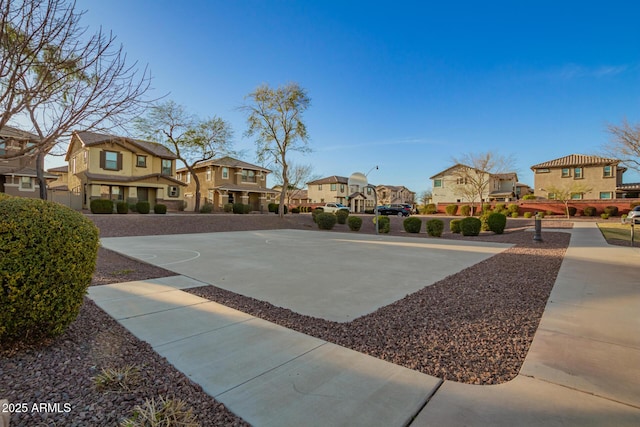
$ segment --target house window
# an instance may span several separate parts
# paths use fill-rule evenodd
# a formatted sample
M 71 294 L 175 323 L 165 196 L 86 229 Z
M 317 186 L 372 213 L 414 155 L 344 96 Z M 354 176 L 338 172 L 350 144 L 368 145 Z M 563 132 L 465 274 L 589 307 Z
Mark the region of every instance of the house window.
M 338 186 L 334 183 L 331 183 L 330 186 L 330 191 L 336 191 L 337 187 Z
M 467 183 L 467 179 L 466 177 L 464 178 L 458 178 L 456 179 L 456 183 L 459 185 L 466 185 Z M 495 187 L 495 182 L 494 184 L 494 189 Z
M 319 184 L 318 186 L 318 190 L 321 191 L 322 189 L 322 184 Z
M 172 160 L 168 159 L 162 159 L 162 165 L 161 163 L 162 168 L 161 173 L 163 175 L 169 175 L 169 177 L 172 173 Z
M 548 193 L 548 199 L 553 200 L 555 200 L 556 196 L 555 193 Z
M 212 171 L 210 167 L 208 169 L 207 167 L 206 174 L 206 181 L 211 181 Z
M 6 143 L 4 140 L 0 139 L 0 156 L 2 156 L 6 155 Z
M 118 152 L 106 151 L 104 153 L 104 169 L 107 170 L 118 170 Z
M 179 187 L 177 186 L 175 186 L 171 185 L 173 186 L 168 186 L 168 196 L 174 198 L 179 196 Z
M 574 169 L 574 179 L 579 179 L 583 178 L 582 174 L 583 170 L 583 168 L 579 167 L 575 168 Z
M 137 155 L 136 158 L 136 163 L 137 167 L 146 168 L 147 166 L 147 160 L 146 162 L 147 156 L 141 155 Z
M 569 177 L 571 176 L 569 168 L 562 168 L 562 177 L 564 178 Z
M 442 179 L 434 179 L 434 185 L 432 186 L 437 187 L 442 187 Z
M 72 159 L 72 173 L 75 174 L 76 172 L 76 159 L 75 155 Z
M 21 177 L 20 178 L 20 189 L 23 190 L 31 190 L 33 189 L 33 185 L 32 178 L 30 177 L 23 176 Z
M 251 170 L 242 170 L 242 182 L 256 182 L 256 180 L 255 171 Z
M 343 193 L 344 193 L 345 189 L 345 188 L 344 184 L 341 184 L 340 188 L 340 192 Z
M 613 171 L 612 166 L 608 165 L 603 167 L 603 177 L 607 178 L 613 176 Z
M 574 200 L 581 200 L 583 198 L 583 194 L 581 193 L 572 193 L 571 195 L 571 199 Z
M 228 167 L 222 167 L 222 178 L 224 179 L 228 179 L 229 177 L 229 171 Z
M 372 194 L 372 190 L 371 187 L 367 187 L 367 195 L 371 195 Z
M 612 199 L 613 197 L 613 196 L 612 192 L 600 192 L 599 197 L 601 199 Z

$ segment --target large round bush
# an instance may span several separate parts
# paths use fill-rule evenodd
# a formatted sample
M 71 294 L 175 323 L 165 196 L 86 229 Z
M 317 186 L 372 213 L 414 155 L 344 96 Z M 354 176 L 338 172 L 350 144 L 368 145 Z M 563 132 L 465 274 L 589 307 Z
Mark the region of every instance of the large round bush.
M 331 230 L 337 222 L 337 218 L 335 214 L 322 212 L 322 213 L 317 214 L 316 218 L 316 222 L 319 229 L 327 230 Z
M 351 231 L 359 231 L 362 225 L 362 218 L 355 216 L 349 216 L 347 220 L 348 226 Z
M 496 234 L 503 234 L 504 230 L 506 226 L 507 219 L 505 215 L 501 213 L 494 212 L 494 213 L 489 214 L 487 221 L 488 226 L 489 230 L 494 232 Z
M 457 234 L 461 233 L 460 222 L 463 220 L 459 219 L 453 219 L 455 220 L 451 220 L 449 224 L 450 230 L 452 233 Z
M 62 333 L 78 314 L 95 268 L 98 246 L 98 230 L 93 223 L 79 213 L 61 205 L 36 199 L 4 197 L 0 201 L 0 342 L 26 339 L 33 341 Z
M 108 199 L 95 199 L 90 201 L 90 209 L 93 214 L 109 214 L 113 213 L 113 202 Z
M 149 214 L 150 210 L 150 203 L 147 201 L 140 201 L 136 203 L 136 211 L 141 214 Z
M 481 220 L 475 217 L 467 217 L 462 219 L 460 223 L 460 227 L 462 235 L 467 236 L 478 236 L 481 230 L 482 225 Z
M 458 205 L 452 204 L 451 205 L 447 205 L 445 209 L 447 214 L 451 216 L 456 215 L 456 214 L 458 210 Z
M 436 237 L 441 237 L 442 234 L 444 229 L 444 224 L 442 220 L 436 219 L 431 219 L 426 222 L 426 229 L 429 236 Z
M 337 219 L 337 223 L 340 224 L 345 224 L 349 215 L 349 211 L 345 210 L 346 209 L 342 209 L 335 212 L 335 214 Z
M 403 223 L 404 230 L 409 233 L 419 233 L 422 226 L 422 221 L 420 218 L 414 217 L 409 217 L 404 220 Z
M 389 233 L 390 231 L 391 226 L 390 225 L 390 221 L 389 217 L 385 216 L 379 216 L 377 217 L 378 225 L 378 232 L 381 233 Z M 376 218 L 374 216 L 374 222 Z

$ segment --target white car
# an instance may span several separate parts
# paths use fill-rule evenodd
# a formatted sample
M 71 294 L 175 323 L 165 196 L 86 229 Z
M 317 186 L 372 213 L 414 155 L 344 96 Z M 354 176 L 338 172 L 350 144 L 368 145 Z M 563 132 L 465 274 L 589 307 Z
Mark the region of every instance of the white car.
M 630 222 L 640 223 L 640 206 L 636 206 L 628 213 L 627 217 L 627 221 Z
M 339 203 L 325 203 L 324 207 L 323 205 L 318 208 L 321 209 L 325 212 L 328 213 L 334 213 L 340 210 L 345 210 L 350 213 L 350 208 Z

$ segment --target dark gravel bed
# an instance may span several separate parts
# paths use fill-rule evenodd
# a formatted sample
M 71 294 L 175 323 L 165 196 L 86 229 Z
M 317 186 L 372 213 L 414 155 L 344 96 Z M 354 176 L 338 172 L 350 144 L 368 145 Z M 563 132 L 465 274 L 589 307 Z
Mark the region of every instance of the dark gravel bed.
M 545 232 L 543 244 L 532 245 L 531 233 L 520 231 L 533 225 L 533 220 L 509 220 L 507 233 L 500 236 L 486 234 L 473 239 L 515 243 L 517 246 L 368 315 L 347 323 L 337 323 L 303 316 L 270 304 L 209 286 L 193 290 L 200 295 L 274 322 L 377 357 L 443 378 L 477 384 L 491 384 L 506 381 L 516 375 L 533 337 L 568 241 L 568 235 Z M 29 412 L 11 415 L 11 426 L 114 426 L 147 399 L 163 396 L 185 401 L 203 426 L 247 425 L 154 352 L 148 344 L 137 339 L 86 298 L 80 315 L 63 335 L 34 346 L 0 344 L 0 398 L 15 403 L 59 403 L 63 413 Z M 309 215 L 288 215 L 284 220 L 272 215 L 199 215 L 195 214 L 149 215 L 130 214 L 126 215 L 88 215 L 100 229 L 102 237 L 273 229 L 317 229 Z M 100 248 L 92 286 L 169 276 L 175 273 Z M 138 373 L 126 385 L 100 389 L 93 382 L 103 369 L 134 367 Z M 392 234 L 416 238 L 428 238 L 425 233 L 410 236 L 402 231 L 402 218 L 391 218 Z M 373 233 L 374 226 L 368 215 L 360 233 Z M 571 223 L 544 220 L 544 227 L 566 227 Z M 336 232 L 350 232 L 345 225 L 336 225 Z M 460 239 L 464 237 L 446 232 L 443 237 Z M 70 404 L 70 412 L 64 412 L 64 403 Z

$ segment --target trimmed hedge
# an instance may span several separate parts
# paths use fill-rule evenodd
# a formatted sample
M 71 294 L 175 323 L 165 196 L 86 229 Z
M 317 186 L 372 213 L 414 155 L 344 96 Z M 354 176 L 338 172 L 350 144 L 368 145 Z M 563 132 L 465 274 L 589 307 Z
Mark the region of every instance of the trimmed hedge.
M 475 217 L 467 217 L 461 220 L 460 225 L 462 235 L 467 236 L 478 236 L 481 230 L 482 223 L 481 220 Z
M 431 203 L 426 205 L 425 206 L 423 210 L 424 210 L 424 214 L 433 214 L 437 213 L 437 207 L 436 205 Z
M 322 213 L 317 214 L 316 219 L 317 224 L 319 229 L 327 230 L 331 230 L 337 222 L 337 218 L 335 214 L 322 212 Z
M 313 221 L 317 223 L 317 217 L 319 214 L 324 212 L 324 210 L 322 209 L 316 208 L 310 213 L 312 213 L 312 217 Z
M 525 217 L 523 218 L 532 218 L 533 214 L 533 212 L 529 211 L 525 212 L 524 212 L 523 216 Z
M 461 219 L 453 219 L 455 220 L 451 220 L 449 224 L 450 230 L 453 233 L 457 234 L 461 233 L 461 230 L 460 225 Z
M 504 230 L 506 226 L 507 219 L 505 215 L 501 213 L 494 212 L 489 215 L 488 216 L 487 222 L 489 230 L 497 234 L 503 234 Z
M 154 213 L 157 214 L 166 214 L 167 210 L 167 206 L 163 204 L 156 204 L 154 207 Z
M 200 213 L 212 213 L 213 209 L 213 204 L 209 203 L 206 203 L 200 207 Z M 231 212 L 232 208 L 233 205 L 229 204 L 231 208 L 228 212 Z
M 345 224 L 347 219 L 349 215 L 349 212 L 346 210 L 342 209 L 335 212 L 335 214 L 337 219 L 337 223 L 340 224 Z
M 584 208 L 583 213 L 584 216 L 591 216 L 591 217 L 595 216 L 597 211 L 595 207 L 589 206 Z
M 456 215 L 458 209 L 458 205 L 452 204 L 447 206 L 446 206 L 445 210 L 446 210 L 447 215 L 451 216 Z
M 389 217 L 385 216 L 379 216 L 378 219 L 378 229 L 379 233 L 385 233 L 385 234 L 390 232 L 390 221 Z
M 444 229 L 444 224 L 442 220 L 438 219 L 431 219 L 426 222 L 426 229 L 429 236 L 436 237 L 441 237 L 442 233 Z
M 127 214 L 129 210 L 129 206 L 128 203 L 124 202 L 118 202 L 116 206 L 117 213 L 120 214 Z
M 618 207 L 616 206 L 608 206 L 604 208 L 604 213 L 608 214 L 610 216 L 617 216 L 618 214 Z
M 138 213 L 143 214 L 148 214 L 150 211 L 150 203 L 147 201 L 140 201 L 136 203 L 136 209 Z
M 577 212 L 577 208 L 572 206 L 569 206 L 568 208 L 568 212 L 569 216 L 575 216 Z
M 246 214 L 250 213 L 251 209 L 251 207 L 252 206 L 241 203 L 238 202 L 233 204 L 232 210 L 234 214 Z M 286 208 L 285 206 L 285 210 L 286 212 Z
M 422 226 L 422 221 L 420 218 L 414 217 L 409 217 L 405 219 L 404 218 L 403 224 L 404 230 L 409 233 L 419 233 Z
M 0 289 L 0 342 L 21 340 L 36 341 L 42 338 L 61 334 L 78 315 L 94 271 L 98 248 L 98 229 L 92 222 L 79 213 L 59 204 L 42 200 L 17 197 L 1 197 L 0 202 Z
M 95 199 L 90 201 L 90 209 L 93 214 L 113 214 L 113 202 L 108 199 Z
M 460 207 L 460 215 L 463 216 L 470 216 L 471 212 L 471 206 L 467 205 L 464 205 Z
M 362 225 L 362 218 L 354 216 L 349 216 L 347 220 L 347 223 L 351 231 L 359 231 Z

